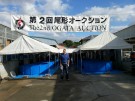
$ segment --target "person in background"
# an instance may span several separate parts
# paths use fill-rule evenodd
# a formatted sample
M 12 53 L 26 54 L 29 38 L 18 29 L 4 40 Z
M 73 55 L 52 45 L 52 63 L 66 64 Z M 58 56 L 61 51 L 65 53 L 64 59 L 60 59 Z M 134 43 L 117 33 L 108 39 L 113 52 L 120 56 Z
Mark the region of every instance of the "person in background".
M 61 78 L 63 81 L 65 75 L 67 81 L 68 79 L 69 81 L 69 65 L 70 61 L 69 54 L 66 53 L 66 49 L 63 49 L 63 52 L 60 56 L 60 60 L 61 74 Z

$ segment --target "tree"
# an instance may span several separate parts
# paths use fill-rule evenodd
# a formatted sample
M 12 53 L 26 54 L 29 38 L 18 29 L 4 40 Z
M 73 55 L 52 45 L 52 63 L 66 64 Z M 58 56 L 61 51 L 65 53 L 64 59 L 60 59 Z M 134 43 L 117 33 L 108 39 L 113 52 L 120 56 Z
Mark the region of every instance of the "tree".
M 68 47 L 72 47 L 73 48 L 74 47 L 75 48 L 80 45 L 80 42 L 74 42 L 71 40 L 67 40 L 63 41 L 64 46 Z
M 79 46 L 80 44 L 80 42 L 74 42 L 73 45 L 75 47 Z
M 73 41 L 71 40 L 67 40 L 63 41 L 63 44 L 67 47 L 69 47 L 73 46 Z

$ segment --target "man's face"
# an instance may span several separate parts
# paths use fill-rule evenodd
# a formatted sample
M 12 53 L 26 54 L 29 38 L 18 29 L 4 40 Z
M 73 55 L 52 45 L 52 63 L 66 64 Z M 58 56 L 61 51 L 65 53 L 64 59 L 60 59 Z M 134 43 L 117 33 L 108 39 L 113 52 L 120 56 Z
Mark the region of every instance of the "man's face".
M 63 49 L 63 53 L 65 54 L 66 53 L 66 49 Z

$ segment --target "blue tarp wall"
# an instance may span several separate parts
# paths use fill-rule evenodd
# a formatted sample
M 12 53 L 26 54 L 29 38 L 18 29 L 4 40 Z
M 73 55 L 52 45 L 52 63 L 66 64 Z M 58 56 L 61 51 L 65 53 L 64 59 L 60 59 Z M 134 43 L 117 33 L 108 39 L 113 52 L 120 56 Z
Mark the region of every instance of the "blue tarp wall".
M 53 75 L 56 71 L 57 70 L 59 65 L 59 61 L 57 60 L 56 62 L 52 61 L 48 62 L 42 62 L 30 64 L 26 64 L 19 67 L 19 75 L 38 75 L 36 76 L 40 75 L 43 75 L 48 74 Z
M 82 68 L 81 65 L 81 60 L 78 61 L 77 68 L 82 74 L 103 74 L 111 71 L 112 69 L 112 62 L 110 61 L 103 61 L 95 60 L 83 59 L 82 62 Z

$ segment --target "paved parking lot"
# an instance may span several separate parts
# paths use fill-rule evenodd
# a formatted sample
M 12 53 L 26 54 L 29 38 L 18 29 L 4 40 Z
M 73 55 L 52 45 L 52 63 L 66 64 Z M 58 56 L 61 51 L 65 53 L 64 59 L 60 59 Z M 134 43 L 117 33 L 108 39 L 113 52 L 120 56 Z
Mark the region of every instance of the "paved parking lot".
M 119 74 L 115 74 L 97 75 L 83 75 L 76 73 L 72 73 L 72 74 L 69 81 L 64 80 L 64 81 L 59 80 L 59 76 L 57 74 L 47 79 L 47 78 L 34 79 L 14 80 L 7 81 L 0 84 L 0 101 L 134 101 L 135 99 L 135 76 L 131 76 L 133 75 L 123 73 Z

